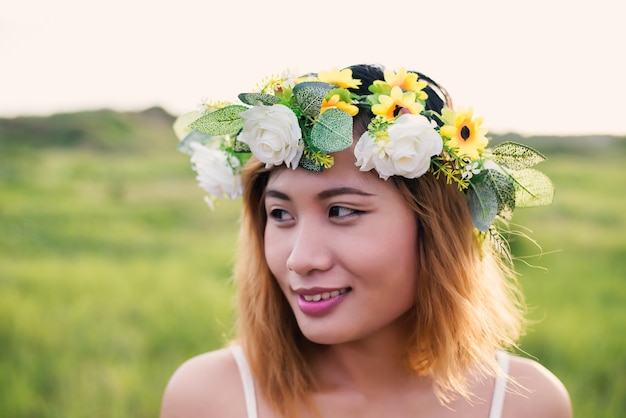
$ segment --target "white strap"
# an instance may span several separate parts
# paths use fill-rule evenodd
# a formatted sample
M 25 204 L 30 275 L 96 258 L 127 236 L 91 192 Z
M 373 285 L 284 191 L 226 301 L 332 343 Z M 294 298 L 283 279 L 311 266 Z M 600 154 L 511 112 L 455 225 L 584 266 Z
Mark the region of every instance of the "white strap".
M 256 399 L 253 378 L 247 361 L 240 345 L 233 345 L 231 349 L 239 370 L 243 385 L 247 414 L 248 418 L 257 418 L 257 412 Z M 489 418 L 500 418 L 502 413 L 505 395 L 509 365 L 509 356 L 503 352 L 497 352 L 497 360 L 500 368 L 500 372 L 495 379 L 494 388 L 490 410 Z
M 240 345 L 234 345 L 230 347 L 238 367 L 242 381 L 247 413 L 248 418 L 257 418 L 257 409 L 253 378 L 246 358 Z
M 509 368 L 509 357 L 507 353 L 499 351 L 496 353 L 498 364 L 501 370 L 495 379 L 494 388 L 490 411 L 489 418 L 500 418 L 502 413 L 504 400 L 505 397 L 507 380 Z

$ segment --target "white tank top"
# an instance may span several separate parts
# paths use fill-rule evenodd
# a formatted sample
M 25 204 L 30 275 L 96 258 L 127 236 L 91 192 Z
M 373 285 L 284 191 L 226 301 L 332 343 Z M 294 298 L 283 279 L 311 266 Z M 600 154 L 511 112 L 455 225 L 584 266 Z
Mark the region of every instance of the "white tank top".
M 257 411 L 256 398 L 253 379 L 247 360 L 240 345 L 233 345 L 231 350 L 238 366 L 243 385 L 247 414 L 247 418 L 257 418 Z M 501 417 L 505 395 L 509 364 L 509 356 L 504 352 L 497 352 L 497 358 L 500 369 L 500 372 L 495 379 L 494 389 L 490 409 L 489 418 L 499 418 Z

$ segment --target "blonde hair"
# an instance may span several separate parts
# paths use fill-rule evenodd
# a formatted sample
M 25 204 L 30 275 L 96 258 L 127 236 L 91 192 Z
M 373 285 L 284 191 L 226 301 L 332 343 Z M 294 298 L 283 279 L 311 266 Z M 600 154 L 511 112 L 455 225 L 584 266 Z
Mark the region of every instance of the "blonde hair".
M 523 300 L 517 289 L 512 272 L 490 248 L 478 237 L 473 228 L 465 195 L 442 179 L 426 174 L 417 179 L 390 178 L 415 214 L 419 231 L 416 259 L 418 268 L 416 304 L 408 316 L 410 342 L 406 348 L 407 366 L 420 375 L 427 375 L 432 378 L 437 396 L 443 403 L 459 396 L 469 398 L 472 394 L 468 384 L 468 373 L 479 377 L 493 376 L 498 372 L 494 351 L 515 345 L 523 330 Z M 264 207 L 264 194 L 271 170 L 253 158 L 243 170 L 244 202 L 235 275 L 238 291 L 238 338 L 248 358 L 258 386 L 270 406 L 286 417 L 294 417 L 302 403 L 314 409 L 309 396 L 318 387 L 306 356 L 318 346 L 305 338 L 299 329 L 292 311 L 267 265 L 264 254 L 264 231 L 267 218 Z

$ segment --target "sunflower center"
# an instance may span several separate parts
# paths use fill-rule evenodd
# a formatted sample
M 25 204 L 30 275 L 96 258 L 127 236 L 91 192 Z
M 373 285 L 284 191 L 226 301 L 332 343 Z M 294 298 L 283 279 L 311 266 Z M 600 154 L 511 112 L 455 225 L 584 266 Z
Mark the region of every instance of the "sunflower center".
M 461 128 L 460 132 L 462 139 L 466 141 L 467 140 L 469 139 L 471 133 L 469 128 L 466 125 Z

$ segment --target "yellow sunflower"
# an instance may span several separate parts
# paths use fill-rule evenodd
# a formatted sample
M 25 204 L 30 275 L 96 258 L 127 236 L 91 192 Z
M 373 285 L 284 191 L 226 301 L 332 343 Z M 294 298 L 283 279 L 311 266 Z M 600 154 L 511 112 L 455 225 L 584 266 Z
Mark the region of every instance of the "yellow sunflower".
M 357 79 L 352 79 L 352 70 L 348 68 L 341 70 L 336 69 L 338 68 L 334 68 L 330 71 L 323 71 L 318 73 L 318 78 L 320 81 L 335 85 L 342 88 L 356 88 L 361 85 L 361 81 Z
M 422 104 L 416 101 L 416 93 L 414 92 L 404 93 L 400 87 L 394 85 L 389 95 L 380 94 L 378 97 L 379 104 L 374 104 L 371 108 L 372 112 L 376 115 L 382 116 L 386 120 L 391 120 L 395 118 L 395 111 L 397 107 L 404 108 L 408 110 L 412 114 L 418 114 L 425 108 Z
M 387 83 L 392 87 L 397 86 L 403 90 L 408 92 L 411 91 L 420 91 L 426 87 L 427 83 L 423 81 L 418 81 L 418 74 L 411 72 L 407 72 L 406 68 L 401 68 L 396 72 L 389 70 L 384 70 L 384 78 Z M 425 100 L 426 96 L 423 100 Z
M 452 148 L 457 148 L 460 155 L 465 155 L 473 159 L 478 158 L 480 153 L 488 145 L 488 140 L 486 137 L 487 129 L 481 127 L 483 119 L 482 117 L 473 118 L 473 112 L 472 108 L 465 110 L 460 110 L 456 112 L 445 107 L 442 111 L 442 120 L 444 124 L 440 129 L 440 134 L 444 137 L 449 139 L 448 146 Z
M 324 99 L 321 106 L 320 115 L 326 110 L 332 108 L 337 108 L 342 110 L 346 112 L 351 116 L 355 116 L 358 112 L 358 107 L 350 103 L 341 100 L 339 94 L 333 94 L 328 100 Z

